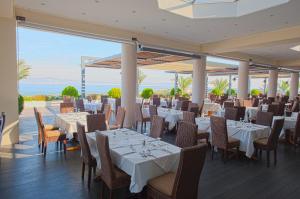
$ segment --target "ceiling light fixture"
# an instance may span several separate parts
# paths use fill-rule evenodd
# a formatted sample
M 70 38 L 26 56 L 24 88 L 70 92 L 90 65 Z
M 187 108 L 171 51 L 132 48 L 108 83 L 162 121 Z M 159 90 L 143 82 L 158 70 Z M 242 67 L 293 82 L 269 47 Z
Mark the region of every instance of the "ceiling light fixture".
M 296 45 L 298 46 L 295 46 L 289 49 L 299 52 L 300 52 L 300 45 Z
M 284 4 L 289 2 L 291 0 L 270 0 L 266 1 L 256 0 L 157 0 L 159 8 L 185 17 L 192 18 L 219 18 L 234 17 L 238 17 L 254 13 L 263 10 Z

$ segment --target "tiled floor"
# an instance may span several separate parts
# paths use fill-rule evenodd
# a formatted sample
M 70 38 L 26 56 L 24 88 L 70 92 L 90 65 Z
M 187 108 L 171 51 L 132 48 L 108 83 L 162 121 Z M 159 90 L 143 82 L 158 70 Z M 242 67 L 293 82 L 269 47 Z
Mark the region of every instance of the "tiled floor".
M 48 150 L 48 154 L 45 160 L 37 147 L 36 134 L 36 126 L 32 110 L 26 110 L 20 118 L 21 139 L 19 144 L 12 147 L 2 147 L 0 150 L 0 199 L 25 199 L 40 198 L 44 199 L 63 198 L 100 198 L 99 192 L 101 183 L 93 182 L 90 193 L 87 189 L 86 182 L 82 182 L 80 172 L 81 172 L 80 151 L 68 151 L 66 157 L 60 152 L 56 148 L 55 144 L 51 144 Z M 288 145 L 280 144 L 278 152 L 278 165 L 266 168 L 265 156 L 262 161 L 250 161 L 245 159 L 239 160 L 231 160 L 224 164 L 218 156 L 212 161 L 208 151 L 206 161 L 199 185 L 199 198 L 204 199 L 254 199 L 286 199 L 296 199 L 300 198 L 300 149 L 296 150 Z M 42 109 L 44 119 L 48 122 L 53 121 L 53 110 Z M 122 199 L 126 197 L 127 190 L 119 190 L 115 197 Z M 164 140 L 173 143 L 175 136 L 171 134 L 164 136 Z

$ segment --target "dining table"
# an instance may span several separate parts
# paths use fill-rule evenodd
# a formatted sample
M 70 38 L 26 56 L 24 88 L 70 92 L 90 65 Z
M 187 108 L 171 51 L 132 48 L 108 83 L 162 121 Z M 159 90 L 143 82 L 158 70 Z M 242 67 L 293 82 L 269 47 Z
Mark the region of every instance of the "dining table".
M 220 104 L 219 103 L 209 102 L 204 102 L 203 107 L 202 113 L 203 112 L 205 114 L 209 113 L 208 112 L 208 111 L 215 112 L 215 113 L 221 110 L 222 109 Z
M 169 172 L 176 172 L 179 162 L 181 148 L 178 147 L 157 139 L 149 137 L 130 129 L 122 129 L 103 131 L 98 131 L 86 134 L 91 153 L 96 158 L 97 164 L 97 168 L 101 169 L 101 161 L 97 147 L 96 134 L 102 134 L 108 136 L 110 152 L 113 164 L 126 173 L 131 177 L 131 181 L 129 189 L 131 193 L 140 193 L 147 184 L 148 180 L 162 175 Z
M 171 130 L 175 127 L 178 121 L 183 119 L 183 115 L 182 111 L 173 109 L 159 107 L 158 106 L 157 111 L 158 116 L 165 118 L 165 122 L 166 120 L 169 124 L 168 129 Z M 150 108 L 145 106 L 142 110 L 144 118 L 145 117 L 150 117 L 149 109 Z
M 246 157 L 251 158 L 255 150 L 253 143 L 253 141 L 260 138 L 264 138 L 269 136 L 271 131 L 271 128 L 267 126 L 259 125 L 251 123 L 247 123 L 239 121 L 227 120 L 226 122 L 227 126 L 227 130 L 228 136 L 230 136 L 239 140 L 240 140 L 240 146 L 239 150 L 245 152 Z M 210 118 L 208 117 L 197 117 L 196 119 L 196 123 L 198 126 L 198 130 L 201 132 L 206 132 L 210 133 L 210 141 L 212 137 L 211 134 L 211 127 Z
M 59 127 L 60 129 L 64 131 L 69 139 L 73 138 L 73 133 L 76 132 L 77 132 L 77 122 L 79 122 L 83 125 L 84 125 L 87 131 L 87 123 L 86 116 L 90 114 L 86 112 L 73 112 L 71 113 L 60 113 L 55 115 L 55 119 L 54 120 L 55 126 Z
M 84 105 L 85 111 L 93 111 L 91 112 L 97 113 L 97 111 L 100 111 L 102 107 L 102 103 L 100 102 L 95 102 L 91 101 L 93 102 L 85 102 Z
M 294 129 L 296 125 L 297 120 L 298 112 L 294 112 L 290 115 L 292 116 L 274 116 L 273 119 L 273 124 L 274 122 L 274 121 L 280 119 L 284 119 L 284 123 L 283 128 L 280 134 L 280 138 L 284 138 L 285 136 L 285 131 L 288 129 Z

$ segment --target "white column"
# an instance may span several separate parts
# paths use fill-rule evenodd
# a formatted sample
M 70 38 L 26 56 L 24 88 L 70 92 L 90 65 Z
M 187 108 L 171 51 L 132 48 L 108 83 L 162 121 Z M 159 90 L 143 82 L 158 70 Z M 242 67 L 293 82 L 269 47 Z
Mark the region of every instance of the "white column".
M 124 123 L 125 128 L 126 127 L 132 127 L 134 124 L 135 112 L 136 94 L 137 72 L 137 49 L 135 44 L 122 44 L 121 66 L 121 87 L 122 89 L 121 104 L 126 110 L 126 115 Z
M 14 144 L 19 142 L 19 136 L 18 121 L 19 117 L 18 112 L 18 80 L 17 75 L 18 73 L 16 57 L 16 21 L 14 16 L 13 7 L 13 1 L 7 0 L 0 1 L 0 6 L 1 10 L 0 15 L 0 97 L 0 112 L 6 112 L 6 122 L 3 134 L 1 145 L 7 145 Z
M 290 99 L 294 99 L 297 95 L 298 96 L 299 79 L 299 73 L 291 73 L 290 88 Z
M 237 97 L 240 99 L 244 99 L 248 98 L 249 80 L 248 81 L 249 75 L 249 66 L 248 62 L 243 62 L 242 60 L 239 64 L 238 75 L 238 88 Z
M 205 96 L 206 74 L 206 57 L 204 56 L 200 58 L 202 59 L 196 59 L 194 60 L 193 69 L 192 91 L 192 102 L 200 104 L 204 100 Z
M 278 76 L 278 71 L 276 70 L 270 70 L 269 73 L 268 88 L 268 92 L 267 96 L 270 97 L 276 97 L 277 90 Z

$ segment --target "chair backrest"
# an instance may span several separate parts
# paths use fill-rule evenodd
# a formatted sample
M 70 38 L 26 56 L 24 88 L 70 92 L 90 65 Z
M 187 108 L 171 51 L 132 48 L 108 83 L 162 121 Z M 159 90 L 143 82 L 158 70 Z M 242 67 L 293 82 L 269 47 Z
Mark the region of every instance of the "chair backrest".
M 200 178 L 205 161 L 207 146 L 206 144 L 202 144 L 196 146 L 185 148 L 181 150 L 180 157 L 179 165 L 177 170 L 172 192 L 172 198 L 177 199 L 182 199 L 184 198 L 189 199 L 193 199 L 197 198 L 198 190 L 198 186 L 200 179 Z
M 161 106 L 160 105 L 160 98 L 158 97 L 153 97 L 152 102 L 153 105 L 157 107 Z
M 143 120 L 142 105 L 143 104 L 137 103 L 135 105 L 135 120 L 138 121 L 142 121 Z
M 248 107 L 252 107 L 252 100 L 244 100 L 243 102 L 243 106 Z
M 195 123 L 195 116 L 196 118 L 195 113 L 187 111 L 182 111 L 183 117 L 183 121 L 186 122 Z
M 239 120 L 238 117 L 238 109 L 236 108 L 227 108 L 226 107 L 224 116 L 226 120 L 235 120 L 235 121 Z
M 267 146 L 268 148 L 272 149 L 277 148 L 278 140 L 279 140 L 279 136 L 282 130 L 284 123 L 284 119 L 276 119 L 275 121 L 274 119 L 274 124 L 270 135 L 268 139 Z
M 123 126 L 125 118 L 126 112 L 125 108 L 124 108 L 120 106 L 119 106 L 117 110 L 116 121 L 116 123 L 115 123 L 118 127 L 123 128 Z
M 77 110 L 81 112 L 85 111 L 84 103 L 83 99 L 77 99 L 76 102 L 76 106 Z
M 116 98 L 115 101 L 115 109 L 113 110 L 117 110 L 119 106 L 120 108 L 121 104 L 121 98 Z M 118 112 L 114 113 L 117 114 L 117 113 Z
M 279 116 L 283 116 L 285 111 L 285 103 L 283 102 L 279 102 L 278 105 L 277 115 Z
M 108 104 L 108 96 L 106 95 L 101 95 L 101 102 L 106 104 L 107 102 Z
M 224 104 L 224 109 L 229 108 L 233 108 L 234 106 L 234 102 L 230 101 L 225 101 Z
M 202 115 L 204 105 L 204 101 L 202 101 L 200 106 L 199 113 L 200 118 Z
M 237 120 L 240 120 L 240 118 L 244 119 L 245 115 L 246 107 L 245 106 L 241 106 L 239 107 L 235 107 L 237 110 L 238 111 Z
M 190 102 L 188 106 L 188 110 L 189 112 L 193 112 L 195 115 L 197 117 L 199 113 L 199 105 L 196 103 L 194 103 Z
M 67 113 L 74 112 L 74 103 L 70 102 L 63 102 L 65 103 L 60 103 L 60 113 Z
M 295 127 L 295 132 L 294 139 L 298 139 L 299 136 L 300 138 L 300 113 L 298 113 Z
M 36 110 L 35 109 L 36 113 L 36 118 L 38 127 L 38 131 L 40 134 L 40 140 L 43 140 L 44 141 L 46 136 L 46 132 L 47 133 L 44 128 L 44 125 L 42 120 L 42 116 L 40 112 Z
M 88 115 L 86 116 L 87 124 L 87 128 L 88 132 L 95 132 L 96 130 L 103 131 L 107 130 L 107 125 L 106 121 L 105 114 L 101 114 L 101 113 L 99 114 L 94 114 Z
M 257 97 L 256 96 L 253 100 L 252 107 L 258 107 L 259 103 L 259 98 Z
M 109 104 L 105 104 L 104 107 L 103 114 L 105 114 L 105 118 L 107 122 L 108 123 L 109 123 L 111 114 L 111 105 Z
M 234 103 L 234 107 L 238 107 L 241 106 L 241 102 L 240 99 L 235 99 Z
M 85 126 L 77 122 L 77 131 L 80 144 L 82 154 L 81 155 L 82 158 L 85 163 L 88 164 L 92 162 L 92 157 L 89 146 L 87 140 L 85 130 Z
M 178 128 L 175 142 L 177 146 L 182 148 L 189 147 L 193 146 L 197 144 L 197 125 L 189 122 L 180 121 L 178 124 Z
M 212 141 L 212 145 L 219 148 L 223 149 L 227 149 L 228 137 L 226 121 L 226 119 L 222 117 L 212 116 L 210 118 L 211 129 Z
M 74 97 L 68 96 L 63 96 L 63 102 L 66 103 L 73 103 L 74 101 Z
M 149 111 L 150 117 L 151 119 L 154 115 L 158 115 L 157 111 L 157 107 L 154 105 L 149 105 Z
M 188 109 L 188 108 L 190 101 L 188 100 L 183 100 L 181 106 L 181 110 L 183 111 L 187 111 Z
M 273 104 L 271 103 L 275 102 L 275 97 L 269 97 L 267 98 L 268 100 L 268 104 Z
M 116 179 L 116 175 L 114 169 L 110 153 L 108 137 L 100 132 L 96 132 L 96 139 L 97 147 L 101 162 L 101 172 L 102 174 L 101 178 L 107 185 L 111 185 L 114 181 Z
M 5 121 L 6 117 L 4 112 L 2 112 L 0 116 L 0 144 L 1 146 L 2 134 L 4 129 L 5 123 Z
M 165 119 L 162 117 L 155 115 L 153 115 L 150 128 L 150 136 L 154 138 L 158 138 L 162 136 L 164 130 L 165 124 Z
M 296 99 L 293 103 L 293 105 L 291 111 L 294 112 L 299 112 L 299 103 Z
M 42 129 L 40 125 L 39 127 L 40 123 L 39 125 L 40 122 L 43 123 L 40 121 L 38 120 L 40 119 L 38 115 L 38 111 L 36 107 L 34 107 L 34 113 L 36 121 L 38 128 L 38 144 L 40 144 L 42 140 L 42 134 L 41 136 L 42 133 Z
M 279 105 L 277 104 L 270 104 L 269 103 L 267 112 L 271 112 L 275 115 L 274 116 L 278 115 L 278 113 Z
M 256 117 L 256 124 L 267 126 L 271 126 L 270 127 L 272 126 L 273 118 L 274 114 L 272 112 L 268 112 L 258 111 Z

